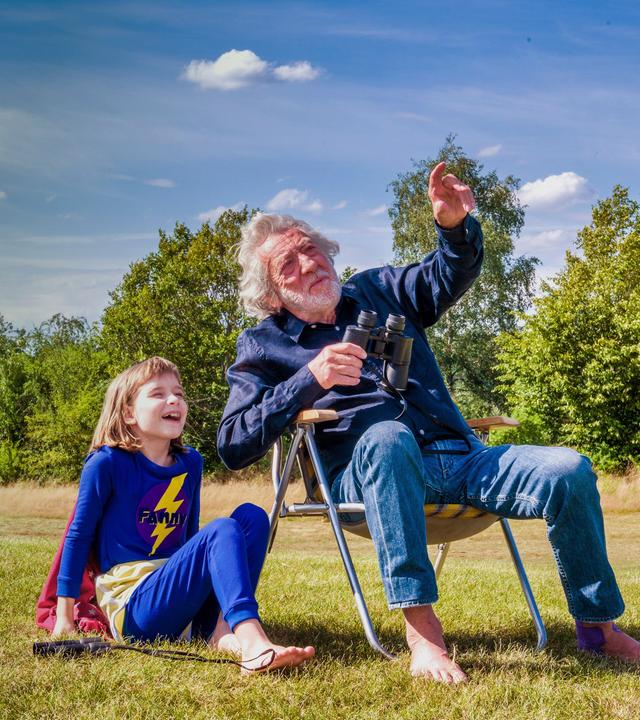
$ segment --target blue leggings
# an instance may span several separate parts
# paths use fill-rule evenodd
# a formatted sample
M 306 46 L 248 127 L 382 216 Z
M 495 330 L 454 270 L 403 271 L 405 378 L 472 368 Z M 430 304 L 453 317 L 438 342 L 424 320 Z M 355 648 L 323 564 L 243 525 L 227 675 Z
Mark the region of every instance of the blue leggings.
M 267 514 L 260 507 L 248 503 L 238 506 L 229 518 L 219 518 L 209 523 L 176 552 L 165 564 L 146 578 L 135 590 L 126 605 L 123 635 L 129 639 L 149 641 L 159 637 L 175 640 L 192 621 L 192 638 L 208 639 L 213 632 L 220 612 L 232 629 L 239 623 L 252 618 L 259 619 L 255 591 L 266 553 L 269 525 Z

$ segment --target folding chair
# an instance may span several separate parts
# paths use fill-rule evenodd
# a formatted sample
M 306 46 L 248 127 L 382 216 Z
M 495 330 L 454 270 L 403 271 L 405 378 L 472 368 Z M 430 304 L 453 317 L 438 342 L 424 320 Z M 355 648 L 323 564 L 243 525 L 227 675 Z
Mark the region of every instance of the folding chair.
M 340 523 L 340 513 L 364 513 L 364 503 L 334 503 L 314 437 L 314 423 L 338 419 L 337 413 L 332 410 L 305 410 L 298 415 L 293 426 L 291 443 L 284 459 L 282 437 L 274 445 L 272 461 L 272 478 L 275 497 L 270 516 L 269 551 L 272 547 L 279 519 L 291 516 L 325 516 L 329 521 L 336 540 L 367 640 L 373 649 L 392 660 L 395 656 L 384 648 L 377 638 L 352 560 L 343 530 L 365 537 L 371 538 L 365 520 L 360 523 Z M 424 506 L 428 543 L 439 546 L 434 568 L 437 579 L 441 571 L 451 543 L 478 534 L 496 522 L 500 523 L 537 635 L 537 649 L 541 650 L 547 644 L 547 634 L 507 519 L 464 505 L 436 505 L 428 504 Z M 482 440 L 486 442 L 490 429 L 518 425 L 516 420 L 502 417 L 468 420 L 470 426 Z M 285 504 L 285 495 L 297 464 L 307 493 L 305 502 Z

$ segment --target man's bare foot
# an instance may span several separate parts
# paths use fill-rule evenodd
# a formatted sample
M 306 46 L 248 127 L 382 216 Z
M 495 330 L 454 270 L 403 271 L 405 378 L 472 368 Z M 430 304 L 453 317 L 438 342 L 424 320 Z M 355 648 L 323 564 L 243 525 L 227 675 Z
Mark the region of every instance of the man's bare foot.
M 407 642 L 411 651 L 411 664 L 410 669 L 412 676 L 423 677 L 448 684 L 455 684 L 467 682 L 468 678 L 459 666 L 449 657 L 442 633 L 442 627 L 431 606 L 425 605 L 402 609 L 405 617 Z
M 229 626 L 224 620 L 220 612 L 215 629 L 208 643 L 210 648 L 214 650 L 227 653 L 237 657 L 242 657 L 242 650 L 239 642 L 231 630 Z
M 634 663 L 640 663 L 640 643 L 622 631 L 612 622 L 604 623 L 576 623 L 578 635 L 578 648 L 584 651 L 595 654 L 601 654 L 621 660 Z
M 242 674 L 246 675 L 258 672 L 269 671 L 282 668 L 298 666 L 315 656 L 315 650 L 312 646 L 300 647 L 284 647 L 271 642 L 257 619 L 249 619 L 236 625 L 233 632 L 241 648 L 242 666 Z

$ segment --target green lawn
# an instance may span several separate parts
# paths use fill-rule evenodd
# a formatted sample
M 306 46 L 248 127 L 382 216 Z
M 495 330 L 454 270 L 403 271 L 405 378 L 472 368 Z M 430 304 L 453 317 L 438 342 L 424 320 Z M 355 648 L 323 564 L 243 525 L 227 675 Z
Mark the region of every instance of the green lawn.
M 534 633 L 498 528 L 454 546 L 441 577 L 438 611 L 446 629 L 448 642 L 472 681 L 465 687 L 452 689 L 409 677 L 408 656 L 403 647 L 401 615 L 387 611 L 370 544 L 359 539 L 352 543 L 365 592 L 383 643 L 401 655 L 397 662 L 384 661 L 371 651 L 362 634 L 342 567 L 326 525 L 316 520 L 292 520 L 281 523 L 273 553 L 269 556 L 258 592 L 263 619 L 272 637 L 284 643 L 314 643 L 318 656 L 305 670 L 242 678 L 234 666 L 179 663 L 127 653 L 70 661 L 32 658 L 31 641 L 44 636 L 33 625 L 34 604 L 64 523 L 57 518 L 0 516 L 0 610 L 1 718 L 190 718 L 417 718 L 521 719 L 640 718 L 640 671 L 606 660 L 587 658 L 575 652 L 574 634 L 540 523 L 512 523 L 549 633 L 549 648 L 536 653 Z M 640 636 L 640 532 L 637 513 L 612 515 L 607 519 L 610 551 L 629 608 L 621 625 Z

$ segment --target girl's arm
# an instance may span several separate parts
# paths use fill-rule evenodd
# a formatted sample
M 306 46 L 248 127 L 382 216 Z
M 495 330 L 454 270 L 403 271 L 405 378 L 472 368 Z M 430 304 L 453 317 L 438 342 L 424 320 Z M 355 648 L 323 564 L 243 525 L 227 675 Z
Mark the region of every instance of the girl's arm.
M 83 573 L 87 563 L 90 550 L 95 540 L 97 529 L 112 491 L 112 459 L 108 451 L 98 451 L 87 459 L 82 472 L 74 517 L 67 533 L 62 554 L 57 583 L 57 594 L 61 601 L 62 617 L 68 621 L 71 613 L 71 623 L 74 601 L 79 597 Z M 71 607 L 70 614 L 68 607 L 69 603 Z M 61 618 L 61 624 L 66 622 Z

